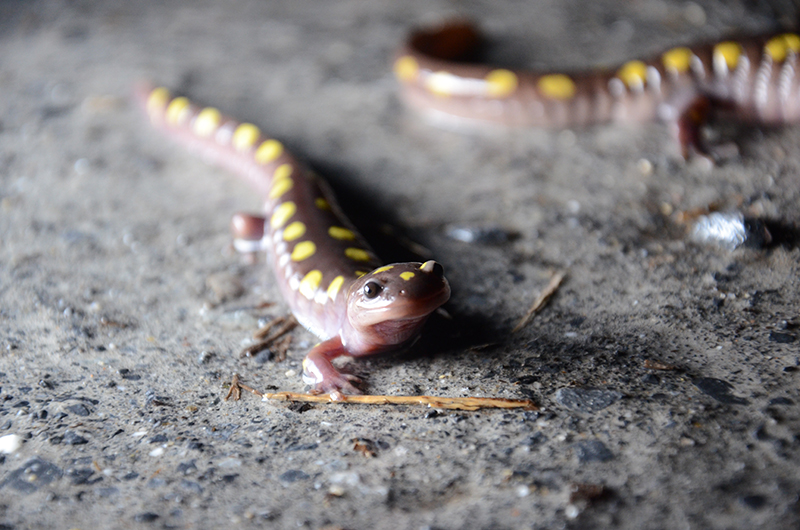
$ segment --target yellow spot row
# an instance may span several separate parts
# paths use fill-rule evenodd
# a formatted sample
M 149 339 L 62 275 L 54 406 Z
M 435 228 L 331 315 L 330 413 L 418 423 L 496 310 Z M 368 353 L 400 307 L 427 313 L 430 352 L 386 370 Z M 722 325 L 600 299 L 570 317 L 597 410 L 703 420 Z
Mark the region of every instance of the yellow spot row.
M 221 113 L 216 108 L 208 107 L 200 111 L 195 120 L 193 127 L 195 134 L 202 137 L 210 137 L 217 129 L 221 122 Z
M 313 299 L 322 280 L 322 272 L 316 269 L 310 271 L 304 276 L 299 285 L 299 292 L 309 299 Z
M 316 250 L 316 245 L 311 241 L 303 241 L 296 244 L 292 251 L 291 256 L 291 260 L 297 262 L 303 261 L 309 258 L 315 254 Z
M 337 240 L 350 241 L 355 240 L 356 237 L 353 231 L 342 227 L 336 226 L 331 226 L 328 231 L 328 234 L 333 238 Z
M 290 242 L 295 240 L 301 237 L 305 234 L 307 229 L 305 224 L 299 221 L 295 221 L 289 225 L 284 229 L 283 236 L 284 241 Z
M 248 151 L 253 147 L 260 137 L 260 131 L 257 126 L 250 123 L 242 123 L 235 129 L 232 139 L 233 147 L 238 151 L 243 153 Z
M 402 82 L 409 82 L 413 81 L 418 77 L 419 67 L 417 60 L 410 56 L 404 56 L 397 59 L 394 64 L 394 71 L 396 78 Z
M 621 67 L 617 74 L 617 76 L 631 89 L 641 89 L 645 86 L 647 71 L 647 67 L 645 63 L 636 59 L 635 61 L 630 61 Z
M 335 301 L 336 297 L 338 293 L 341 289 L 343 285 L 344 281 L 344 277 L 340 275 L 335 278 L 331 282 L 327 289 L 327 295 L 331 300 Z
M 184 97 L 179 97 L 172 100 L 167 107 L 166 114 L 166 118 L 167 122 L 173 125 L 178 125 L 186 122 L 189 117 L 190 103 L 188 99 Z
M 289 164 L 283 164 L 277 168 L 273 175 L 271 187 L 268 197 L 273 200 L 281 197 L 293 187 L 294 183 L 290 176 L 292 172 L 292 166 Z
M 158 87 L 151 91 L 148 97 L 146 105 L 147 112 L 152 116 L 162 113 L 169 102 L 171 97 L 170 91 L 163 87 Z
M 310 271 L 303 277 L 298 286 L 299 292 L 309 300 L 315 300 L 317 292 L 323 280 L 323 273 L 319 270 L 315 269 Z M 345 278 L 340 275 L 334 278 L 327 287 L 326 292 L 327 297 L 334 301 L 341 290 L 343 286 Z
M 737 66 L 743 50 L 742 46 L 740 44 L 730 41 L 718 43 L 713 50 L 715 64 L 725 64 L 729 71 L 734 70 Z
M 353 247 L 345 248 L 345 256 L 355 261 L 359 261 L 363 262 L 370 261 L 371 257 L 369 253 L 365 250 Z
M 296 213 L 297 209 L 295 202 L 288 201 L 288 202 L 283 203 L 274 209 L 270 221 L 270 225 L 273 230 L 283 227 L 290 218 Z
M 796 54 L 800 52 L 800 35 L 788 33 L 774 37 L 767 42 L 764 49 L 767 54 L 772 58 L 774 62 L 783 62 L 790 51 Z
M 662 54 L 662 63 L 667 71 L 673 72 L 679 74 L 685 73 L 689 70 L 693 53 L 688 47 L 676 47 Z
M 537 84 L 539 90 L 542 95 L 548 98 L 565 100 L 573 97 L 576 91 L 576 87 L 574 81 L 566 75 L 562 74 L 551 74 L 540 77 Z
M 489 96 L 501 98 L 509 96 L 517 89 L 518 81 L 516 74 L 509 70 L 505 69 L 497 69 L 490 72 L 485 78 L 487 85 L 487 92 Z
M 279 141 L 272 139 L 263 141 L 256 151 L 254 156 L 256 161 L 260 164 L 267 164 L 272 162 L 278 158 L 283 152 L 283 146 Z

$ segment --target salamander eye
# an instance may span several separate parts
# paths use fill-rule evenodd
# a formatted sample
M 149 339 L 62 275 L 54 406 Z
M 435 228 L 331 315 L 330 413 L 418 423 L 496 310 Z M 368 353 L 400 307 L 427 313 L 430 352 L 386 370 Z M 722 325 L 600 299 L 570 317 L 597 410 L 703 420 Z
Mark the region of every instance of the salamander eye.
M 381 285 L 374 281 L 370 281 L 364 285 L 363 292 L 366 298 L 370 299 L 374 299 L 378 296 L 382 289 Z

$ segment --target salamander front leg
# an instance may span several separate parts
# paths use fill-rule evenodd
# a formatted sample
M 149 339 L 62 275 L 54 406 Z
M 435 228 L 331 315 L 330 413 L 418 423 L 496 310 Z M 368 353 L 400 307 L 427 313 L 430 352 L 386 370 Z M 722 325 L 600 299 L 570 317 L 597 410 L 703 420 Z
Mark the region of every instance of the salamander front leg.
M 353 385 L 362 382 L 358 377 L 348 374 L 343 374 L 336 370 L 332 364 L 332 360 L 347 353 L 339 337 L 335 337 L 314 346 L 303 361 L 303 380 L 314 387 L 311 392 L 317 394 L 328 393 L 333 394 L 341 392 L 347 394 L 360 394 L 361 392 Z

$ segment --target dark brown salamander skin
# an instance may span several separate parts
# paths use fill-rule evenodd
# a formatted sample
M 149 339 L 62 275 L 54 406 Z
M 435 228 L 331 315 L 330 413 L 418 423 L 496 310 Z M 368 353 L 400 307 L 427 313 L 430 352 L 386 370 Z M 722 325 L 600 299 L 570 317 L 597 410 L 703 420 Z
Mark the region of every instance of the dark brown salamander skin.
M 236 122 L 210 107 L 201 108 L 182 97 L 173 98 L 166 89 L 143 86 L 137 89 L 136 96 L 157 128 L 209 161 L 233 171 L 246 179 L 265 198 L 264 217 L 238 215 L 233 222 L 240 239 L 235 242 L 242 251 L 267 250 L 271 258 L 276 278 L 285 299 L 299 322 L 322 339 L 303 360 L 303 378 L 319 393 L 359 393 L 352 384 L 358 378 L 337 372 L 330 360 L 342 355 L 362 356 L 398 348 L 414 340 L 428 316 L 449 299 L 450 290 L 441 265 L 433 261 L 422 263 L 400 263 L 382 266 L 365 242 L 342 214 L 323 182 L 285 150 L 280 142 L 264 136 L 254 124 Z
M 570 127 L 609 122 L 645 122 L 655 120 L 678 124 L 681 141 L 687 148 L 697 139 L 693 129 L 703 120 L 705 112 L 714 107 L 722 108 L 737 120 L 772 125 L 800 120 L 800 83 L 797 72 L 800 36 L 790 33 L 737 41 L 727 41 L 707 46 L 674 48 L 649 61 L 630 60 L 618 69 L 574 75 L 517 71 L 458 61 L 471 55 L 480 44 L 481 37 L 476 28 L 468 22 L 451 22 L 438 27 L 414 32 L 398 53 L 394 63 L 395 74 L 402 86 L 403 97 L 409 105 L 440 118 L 467 121 L 486 121 L 511 126 Z

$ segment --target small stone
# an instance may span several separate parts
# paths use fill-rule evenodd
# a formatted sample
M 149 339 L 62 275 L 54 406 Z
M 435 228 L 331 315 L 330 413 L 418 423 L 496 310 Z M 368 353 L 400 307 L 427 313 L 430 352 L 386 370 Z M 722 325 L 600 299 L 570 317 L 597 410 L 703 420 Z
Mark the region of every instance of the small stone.
M 83 484 L 87 482 L 94 472 L 91 468 L 71 468 L 66 471 L 66 475 L 69 479 L 73 485 L 78 485 Z
M 562 388 L 557 391 L 555 397 L 557 402 L 568 409 L 587 413 L 596 412 L 609 406 L 623 397 L 621 392 L 587 388 Z
M 89 409 L 85 405 L 78 403 L 80 404 L 75 404 L 67 406 L 66 409 L 67 410 L 78 416 L 83 417 L 89 416 L 91 413 Z
M 98 497 L 107 498 L 115 495 L 119 492 L 118 488 L 112 486 L 110 487 L 104 487 L 95 489 L 95 493 Z
M 698 378 L 693 381 L 694 385 L 702 392 L 723 403 L 737 405 L 745 405 L 749 403 L 747 399 L 736 396 L 731 393 L 734 387 L 726 381 L 714 378 Z
M 604 443 L 598 440 L 588 440 L 575 443 L 573 446 L 579 461 L 583 463 L 590 462 L 605 462 L 613 459 L 614 456 Z
M 177 469 L 178 473 L 186 475 L 193 473 L 197 471 L 196 460 L 192 458 L 192 460 L 178 464 Z
M 642 377 L 642 382 L 648 384 L 657 384 L 661 383 L 657 375 L 650 373 L 646 374 Z
M 22 437 L 16 434 L 11 434 L 0 437 L 0 453 L 7 454 L 11 454 L 17 452 L 22 446 Z
M 215 353 L 203 350 L 198 356 L 197 361 L 200 364 L 206 364 L 211 360 Z
M 184 479 L 180 483 L 180 487 L 185 490 L 194 493 L 199 494 L 203 494 L 203 489 L 201 485 L 197 482 Z
M 279 480 L 284 483 L 291 483 L 295 482 L 299 480 L 306 480 L 310 478 L 308 474 L 307 474 L 301 470 L 289 470 L 279 475 Z
M 787 344 L 795 342 L 796 338 L 793 334 L 787 333 L 772 331 L 769 336 L 769 341 L 774 342 L 781 344 Z
M 80 445 L 89 443 L 87 439 L 68 429 L 63 436 L 62 443 L 69 445 Z
M 151 512 L 144 512 L 134 516 L 134 520 L 137 522 L 152 522 L 156 520 L 160 517 L 159 515 Z
M 345 488 L 340 485 L 331 485 L 328 490 L 328 493 L 333 496 L 338 497 L 342 497 L 346 492 Z
M 5 480 L 0 485 L 0 487 L 7 485 L 18 491 L 25 493 L 31 493 L 61 477 L 63 473 L 59 467 L 49 462 L 38 457 L 34 457 L 23 464 L 23 466 L 9 473 Z
M 741 498 L 741 502 L 746 506 L 752 509 L 760 509 L 764 507 L 767 503 L 767 498 L 761 495 L 747 495 Z

